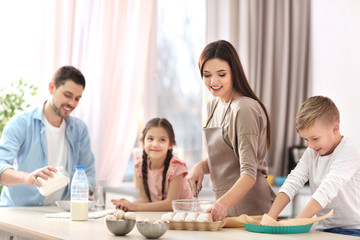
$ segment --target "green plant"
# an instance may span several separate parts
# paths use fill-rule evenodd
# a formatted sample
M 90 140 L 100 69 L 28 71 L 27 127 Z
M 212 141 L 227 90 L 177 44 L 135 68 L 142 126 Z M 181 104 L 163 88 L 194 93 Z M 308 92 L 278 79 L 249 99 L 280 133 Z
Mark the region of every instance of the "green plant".
M 37 94 L 37 87 L 33 85 L 27 83 L 21 78 L 17 83 L 13 82 L 10 85 L 10 87 L 5 87 L 0 89 L 0 138 L 2 135 L 3 129 L 10 118 L 19 112 L 24 110 L 30 106 L 30 104 L 26 104 L 26 99 L 29 94 L 33 96 Z M 2 190 L 2 186 L 0 186 L 0 194 Z
M 12 82 L 10 87 L 5 87 L 0 89 L 0 138 L 4 127 L 11 117 L 31 106 L 26 102 L 27 98 L 29 95 L 33 96 L 37 94 L 37 87 L 31 84 L 26 83 L 22 78 L 17 82 Z

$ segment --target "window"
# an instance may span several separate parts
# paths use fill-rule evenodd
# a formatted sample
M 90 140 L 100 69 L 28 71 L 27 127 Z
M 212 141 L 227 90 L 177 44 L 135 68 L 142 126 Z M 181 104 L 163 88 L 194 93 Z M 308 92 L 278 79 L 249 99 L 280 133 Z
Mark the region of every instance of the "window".
M 145 89 L 144 96 L 144 109 L 139 110 L 144 113 L 144 124 L 150 119 L 154 117 L 163 117 L 168 119 L 174 128 L 177 145 L 174 150 L 174 154 L 186 163 L 189 169 L 198 161 L 202 159 L 202 103 L 203 105 L 202 93 L 203 85 L 198 68 L 198 59 L 205 43 L 205 1 L 193 1 L 189 0 L 179 1 L 157 0 L 157 28 L 156 32 L 157 44 L 157 52 L 156 73 L 149 77 L 149 86 Z M 134 155 L 129 162 L 127 172 L 124 181 L 131 181 L 133 178 Z M 134 147 L 138 147 L 137 142 Z M 143 128 L 142 124 L 138 124 Z

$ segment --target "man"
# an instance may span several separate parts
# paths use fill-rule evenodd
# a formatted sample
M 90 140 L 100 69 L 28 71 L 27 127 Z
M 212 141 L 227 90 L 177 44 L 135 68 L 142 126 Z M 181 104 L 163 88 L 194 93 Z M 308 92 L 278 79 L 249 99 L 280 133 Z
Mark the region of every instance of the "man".
M 56 172 L 56 166 L 64 166 L 68 173 L 71 180 L 75 172 L 75 165 L 84 165 L 89 183 L 90 190 L 94 189 L 94 178 L 95 174 L 94 157 L 91 150 L 90 141 L 87 128 L 84 122 L 77 118 L 69 115 L 77 106 L 81 98 L 85 85 L 85 79 L 81 72 L 72 66 L 65 66 L 58 69 L 49 85 L 50 98 L 41 106 L 29 112 L 25 112 L 13 117 L 5 127 L 3 133 L 0 143 L 0 184 L 4 185 L 1 196 L 0 206 L 28 206 L 51 205 L 57 200 L 70 198 L 70 184 L 63 188 L 45 197 L 41 195 L 37 188 L 40 184 L 36 177 L 40 177 L 46 180 L 54 176 L 53 172 Z

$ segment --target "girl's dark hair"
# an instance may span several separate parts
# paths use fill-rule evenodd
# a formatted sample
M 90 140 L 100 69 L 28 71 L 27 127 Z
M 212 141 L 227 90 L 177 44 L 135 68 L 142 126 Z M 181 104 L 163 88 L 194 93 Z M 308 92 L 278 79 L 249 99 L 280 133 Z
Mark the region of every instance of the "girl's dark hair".
M 55 85 L 57 88 L 61 85 L 65 84 L 65 83 L 67 80 L 71 80 L 75 82 L 77 84 L 82 85 L 85 90 L 85 79 L 83 75 L 79 70 L 72 66 L 63 66 L 56 71 L 53 77 L 52 81 L 54 81 Z
M 142 132 L 141 141 L 144 145 L 144 139 L 149 129 L 153 127 L 161 127 L 165 129 L 168 134 L 169 138 L 169 141 L 172 146 L 176 145 L 175 136 L 174 131 L 172 126 L 168 120 L 164 118 L 152 118 L 145 126 L 145 127 Z M 150 202 L 152 202 L 147 179 L 147 162 L 148 156 L 144 149 L 143 151 L 142 160 L 142 169 L 143 183 L 145 190 L 147 196 Z M 165 198 L 165 189 L 166 175 L 170 164 L 170 160 L 173 158 L 172 149 L 168 149 L 164 165 L 162 184 L 162 200 L 166 199 Z
M 217 58 L 227 62 L 230 67 L 233 81 L 233 86 L 237 92 L 253 99 L 259 102 L 265 113 L 267 120 L 267 148 L 269 149 L 271 144 L 270 131 L 271 130 L 269 117 L 266 109 L 264 105 L 256 95 L 250 86 L 247 79 L 238 55 L 236 50 L 231 43 L 224 40 L 220 40 L 208 44 L 203 50 L 200 56 L 199 61 L 199 66 L 201 77 L 203 77 L 203 68 L 206 62 L 211 59 Z

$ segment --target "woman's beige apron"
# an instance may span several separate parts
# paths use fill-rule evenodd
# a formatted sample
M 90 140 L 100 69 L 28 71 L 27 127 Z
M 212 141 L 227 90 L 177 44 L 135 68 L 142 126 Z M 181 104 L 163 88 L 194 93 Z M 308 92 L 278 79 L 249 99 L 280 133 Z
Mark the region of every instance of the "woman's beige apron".
M 224 195 L 235 183 L 240 177 L 240 162 L 234 153 L 232 148 L 227 145 L 223 138 L 222 129 L 221 127 L 208 128 L 207 126 L 212 118 L 217 105 L 216 105 L 211 114 L 203 131 L 205 137 L 208 154 L 208 162 L 213 190 L 217 199 Z M 258 171 L 255 184 L 241 200 L 235 205 L 228 209 L 228 216 L 238 216 L 242 214 L 255 215 L 261 215 L 268 212 L 271 206 L 271 202 L 274 194 L 268 182 L 263 174 L 259 171 Z M 230 101 L 220 125 L 221 126 L 223 122 L 232 101 Z

